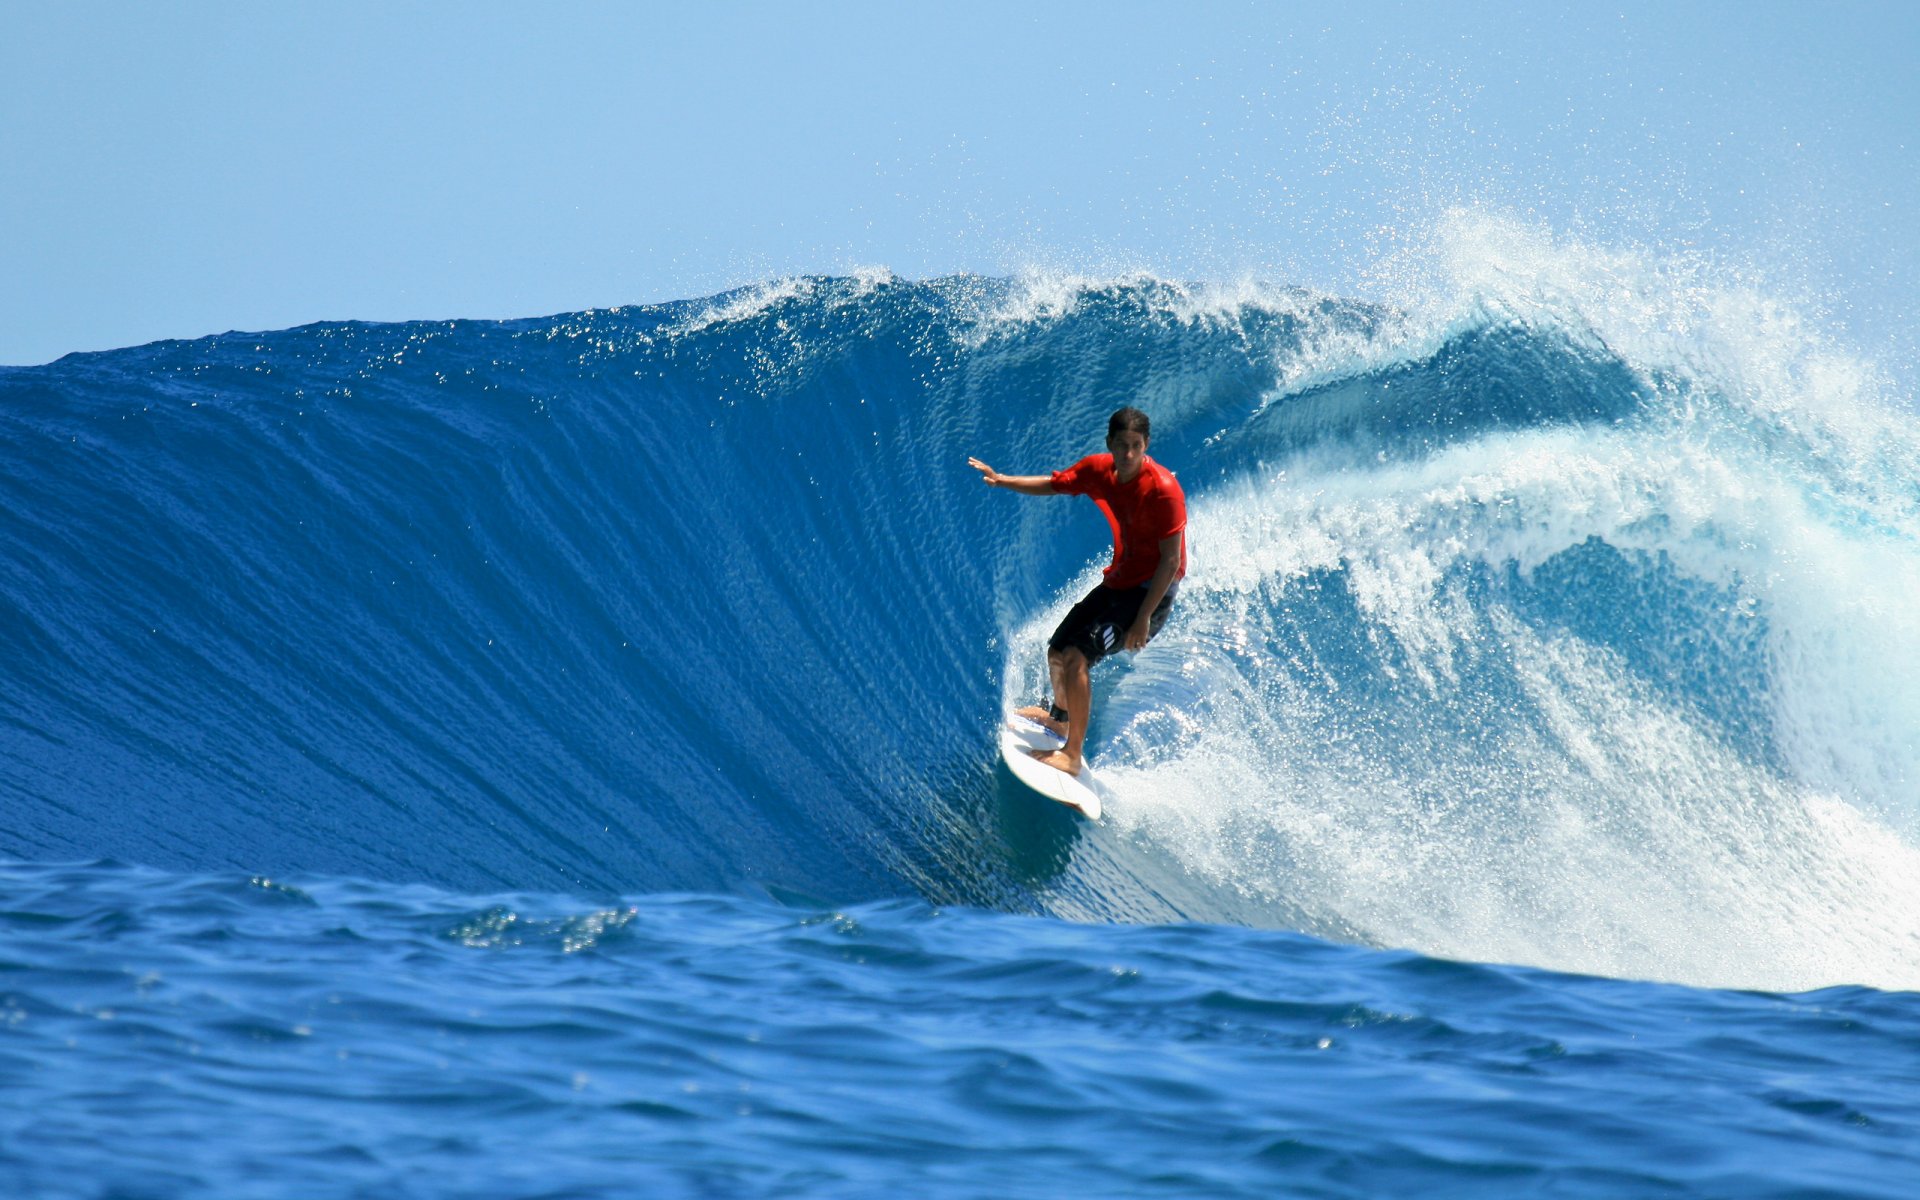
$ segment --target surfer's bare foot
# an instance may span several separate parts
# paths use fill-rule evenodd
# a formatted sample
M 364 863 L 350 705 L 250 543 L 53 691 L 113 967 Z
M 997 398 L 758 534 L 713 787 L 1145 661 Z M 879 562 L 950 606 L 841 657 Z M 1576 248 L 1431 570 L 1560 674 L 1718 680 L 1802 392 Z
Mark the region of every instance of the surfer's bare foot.
M 1076 777 L 1080 774 L 1084 761 L 1078 756 L 1070 756 L 1063 749 L 1045 752 L 1031 751 L 1032 756 L 1041 764 L 1055 768 Z
M 1039 724 L 1053 732 L 1064 739 L 1068 733 L 1068 727 L 1066 723 L 1053 718 L 1049 709 L 1042 706 L 1029 706 L 1015 711 L 1015 715 Z

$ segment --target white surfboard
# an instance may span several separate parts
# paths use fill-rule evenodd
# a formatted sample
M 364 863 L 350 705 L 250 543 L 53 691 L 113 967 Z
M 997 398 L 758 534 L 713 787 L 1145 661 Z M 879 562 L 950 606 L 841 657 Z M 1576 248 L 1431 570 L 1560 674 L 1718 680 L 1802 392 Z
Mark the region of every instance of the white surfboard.
M 1009 714 L 1000 735 L 1000 747 L 1003 760 L 1018 781 L 1034 792 L 1075 809 L 1091 820 L 1098 820 L 1103 809 L 1090 766 L 1084 766 L 1078 777 L 1036 761 L 1029 752 L 1055 750 L 1064 745 L 1064 740 L 1040 724 Z

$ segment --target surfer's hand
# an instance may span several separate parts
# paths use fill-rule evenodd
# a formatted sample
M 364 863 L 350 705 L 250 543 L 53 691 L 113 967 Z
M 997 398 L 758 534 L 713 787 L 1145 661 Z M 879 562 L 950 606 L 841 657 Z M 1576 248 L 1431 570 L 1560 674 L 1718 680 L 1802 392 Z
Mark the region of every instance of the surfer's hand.
M 1150 620 L 1144 612 L 1142 618 L 1137 620 L 1127 632 L 1124 643 L 1125 649 L 1130 652 L 1137 652 L 1143 649 L 1147 645 L 1151 635 Z
M 968 461 L 969 465 L 982 473 L 983 481 L 990 486 L 997 486 L 1003 478 L 989 466 L 976 458 L 969 457 Z

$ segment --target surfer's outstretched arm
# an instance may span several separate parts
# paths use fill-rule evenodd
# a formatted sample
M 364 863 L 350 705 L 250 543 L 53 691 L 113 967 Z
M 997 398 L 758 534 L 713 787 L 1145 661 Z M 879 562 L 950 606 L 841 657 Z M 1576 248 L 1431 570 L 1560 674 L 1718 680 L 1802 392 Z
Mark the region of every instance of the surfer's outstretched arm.
M 981 472 L 983 480 L 988 486 L 999 487 L 1030 495 L 1057 495 L 1050 475 L 1022 476 L 1003 475 L 976 458 L 969 458 L 968 462 L 970 466 Z

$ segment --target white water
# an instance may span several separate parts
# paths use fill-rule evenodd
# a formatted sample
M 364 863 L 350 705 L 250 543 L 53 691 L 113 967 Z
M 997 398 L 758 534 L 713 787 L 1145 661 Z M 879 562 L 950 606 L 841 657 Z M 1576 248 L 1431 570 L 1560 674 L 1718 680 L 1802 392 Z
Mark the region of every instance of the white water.
M 1222 894 L 1267 905 L 1321 932 L 1447 956 L 1697 984 L 1795 990 L 1840 983 L 1920 988 L 1920 694 L 1920 621 L 1910 599 L 1920 593 L 1919 442 L 1882 377 L 1816 338 L 1792 313 L 1743 288 L 1713 289 L 1705 266 L 1559 244 L 1501 222 L 1453 217 L 1414 266 L 1397 265 L 1405 309 L 1371 345 L 1310 346 L 1314 363 L 1289 365 L 1264 408 L 1281 409 L 1314 382 L 1418 362 L 1461 330 L 1513 323 L 1619 359 L 1638 381 L 1639 410 L 1625 421 L 1484 432 L 1416 457 L 1386 459 L 1337 442 L 1306 447 L 1191 496 L 1194 564 L 1169 633 L 1132 664 L 1103 669 L 1101 775 L 1117 790 L 1108 829 Z M 1640 608 L 1618 611 L 1574 575 L 1556 582 L 1537 573 L 1598 540 Z M 1091 573 L 1011 638 L 1009 696 L 1040 688 L 1037 646 Z

